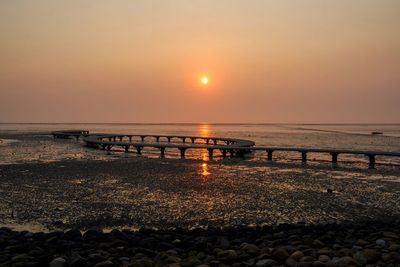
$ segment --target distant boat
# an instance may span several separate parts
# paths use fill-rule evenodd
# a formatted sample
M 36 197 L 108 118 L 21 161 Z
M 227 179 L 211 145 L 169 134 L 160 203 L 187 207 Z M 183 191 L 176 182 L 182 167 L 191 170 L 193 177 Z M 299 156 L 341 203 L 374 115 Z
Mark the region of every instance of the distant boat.
M 374 131 L 370 133 L 373 135 L 382 135 L 383 133 L 384 132 Z

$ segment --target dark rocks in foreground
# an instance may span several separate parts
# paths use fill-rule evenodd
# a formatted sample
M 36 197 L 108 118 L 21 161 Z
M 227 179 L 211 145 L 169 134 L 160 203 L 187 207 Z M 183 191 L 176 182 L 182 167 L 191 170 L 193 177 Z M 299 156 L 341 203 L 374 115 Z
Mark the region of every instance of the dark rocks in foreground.
M 45 233 L 16 232 L 6 228 L 0 228 L 0 266 L 34 266 L 69 267 L 92 266 L 101 267 L 124 266 L 184 266 L 291 266 L 295 267 L 320 266 L 400 266 L 400 235 L 399 220 L 389 222 L 371 222 L 360 225 L 335 224 L 306 226 L 302 224 L 296 224 L 260 227 L 240 227 L 219 229 L 215 228 L 190 230 L 180 229 L 158 231 L 145 229 L 135 232 L 127 230 L 114 230 L 108 233 L 88 229 L 83 235 L 79 230 L 74 230 Z

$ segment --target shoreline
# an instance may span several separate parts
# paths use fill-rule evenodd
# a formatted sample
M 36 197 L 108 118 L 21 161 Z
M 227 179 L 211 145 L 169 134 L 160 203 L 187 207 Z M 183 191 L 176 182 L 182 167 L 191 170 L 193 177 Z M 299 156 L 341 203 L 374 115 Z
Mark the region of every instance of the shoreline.
M 67 266 L 92 266 L 101 267 L 124 266 L 254 266 L 262 267 L 273 266 L 297 266 L 301 267 L 314 266 L 399 266 L 400 256 L 400 219 L 382 221 L 372 221 L 361 224 L 330 224 L 320 225 L 286 224 L 257 227 L 231 227 L 187 230 L 182 228 L 171 230 L 153 230 L 143 228 L 135 232 L 125 229 L 119 230 L 115 229 L 107 233 L 92 229 L 82 232 L 76 229 L 43 233 L 19 232 L 0 227 L 0 266 L 48 266 L 52 267 Z

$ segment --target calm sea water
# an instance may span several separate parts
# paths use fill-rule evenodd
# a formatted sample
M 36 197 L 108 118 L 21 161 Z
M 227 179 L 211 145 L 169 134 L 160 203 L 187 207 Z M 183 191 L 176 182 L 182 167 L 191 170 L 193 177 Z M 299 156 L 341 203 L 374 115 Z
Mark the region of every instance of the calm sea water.
M 105 151 L 97 151 L 88 149 L 72 140 L 66 141 L 54 140 L 47 136 L 51 131 L 66 129 L 84 129 L 93 132 L 109 133 L 191 135 L 241 138 L 255 141 L 256 145 L 275 146 L 286 146 L 351 149 L 389 151 L 400 151 L 400 124 L 382 125 L 376 125 L 359 124 L 355 125 L 307 124 L 202 124 L 0 124 L 0 137 L 3 141 L 0 152 L 0 163 L 22 162 L 35 160 L 42 161 L 76 158 L 103 158 L 117 155 L 105 155 Z M 201 158 L 205 156 L 192 152 L 188 157 Z M 289 156 L 277 154 L 277 158 L 285 159 Z M 383 135 L 371 135 L 371 132 L 383 132 Z M 156 156 L 157 152 L 149 150 L 150 156 Z M 171 157 L 176 156 L 177 150 L 169 153 Z M 262 153 L 258 153 L 254 158 L 263 157 Z M 362 156 L 353 158 L 362 159 Z M 18 141 L 11 143 L 13 139 Z M 329 159 L 328 154 L 325 159 Z

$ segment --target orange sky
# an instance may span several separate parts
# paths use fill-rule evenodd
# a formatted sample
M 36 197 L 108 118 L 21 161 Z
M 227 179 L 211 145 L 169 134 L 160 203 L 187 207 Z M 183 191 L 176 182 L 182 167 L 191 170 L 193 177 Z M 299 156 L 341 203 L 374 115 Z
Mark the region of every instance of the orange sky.
M 217 1 L 155 0 L 94 1 L 14 0 L 0 2 L 0 122 L 263 122 L 332 123 L 336 122 L 379 123 L 400 123 L 400 0 L 359 0 L 249 1 L 221 0 Z M 207 86 L 201 85 L 200 78 L 205 73 L 210 78 Z

